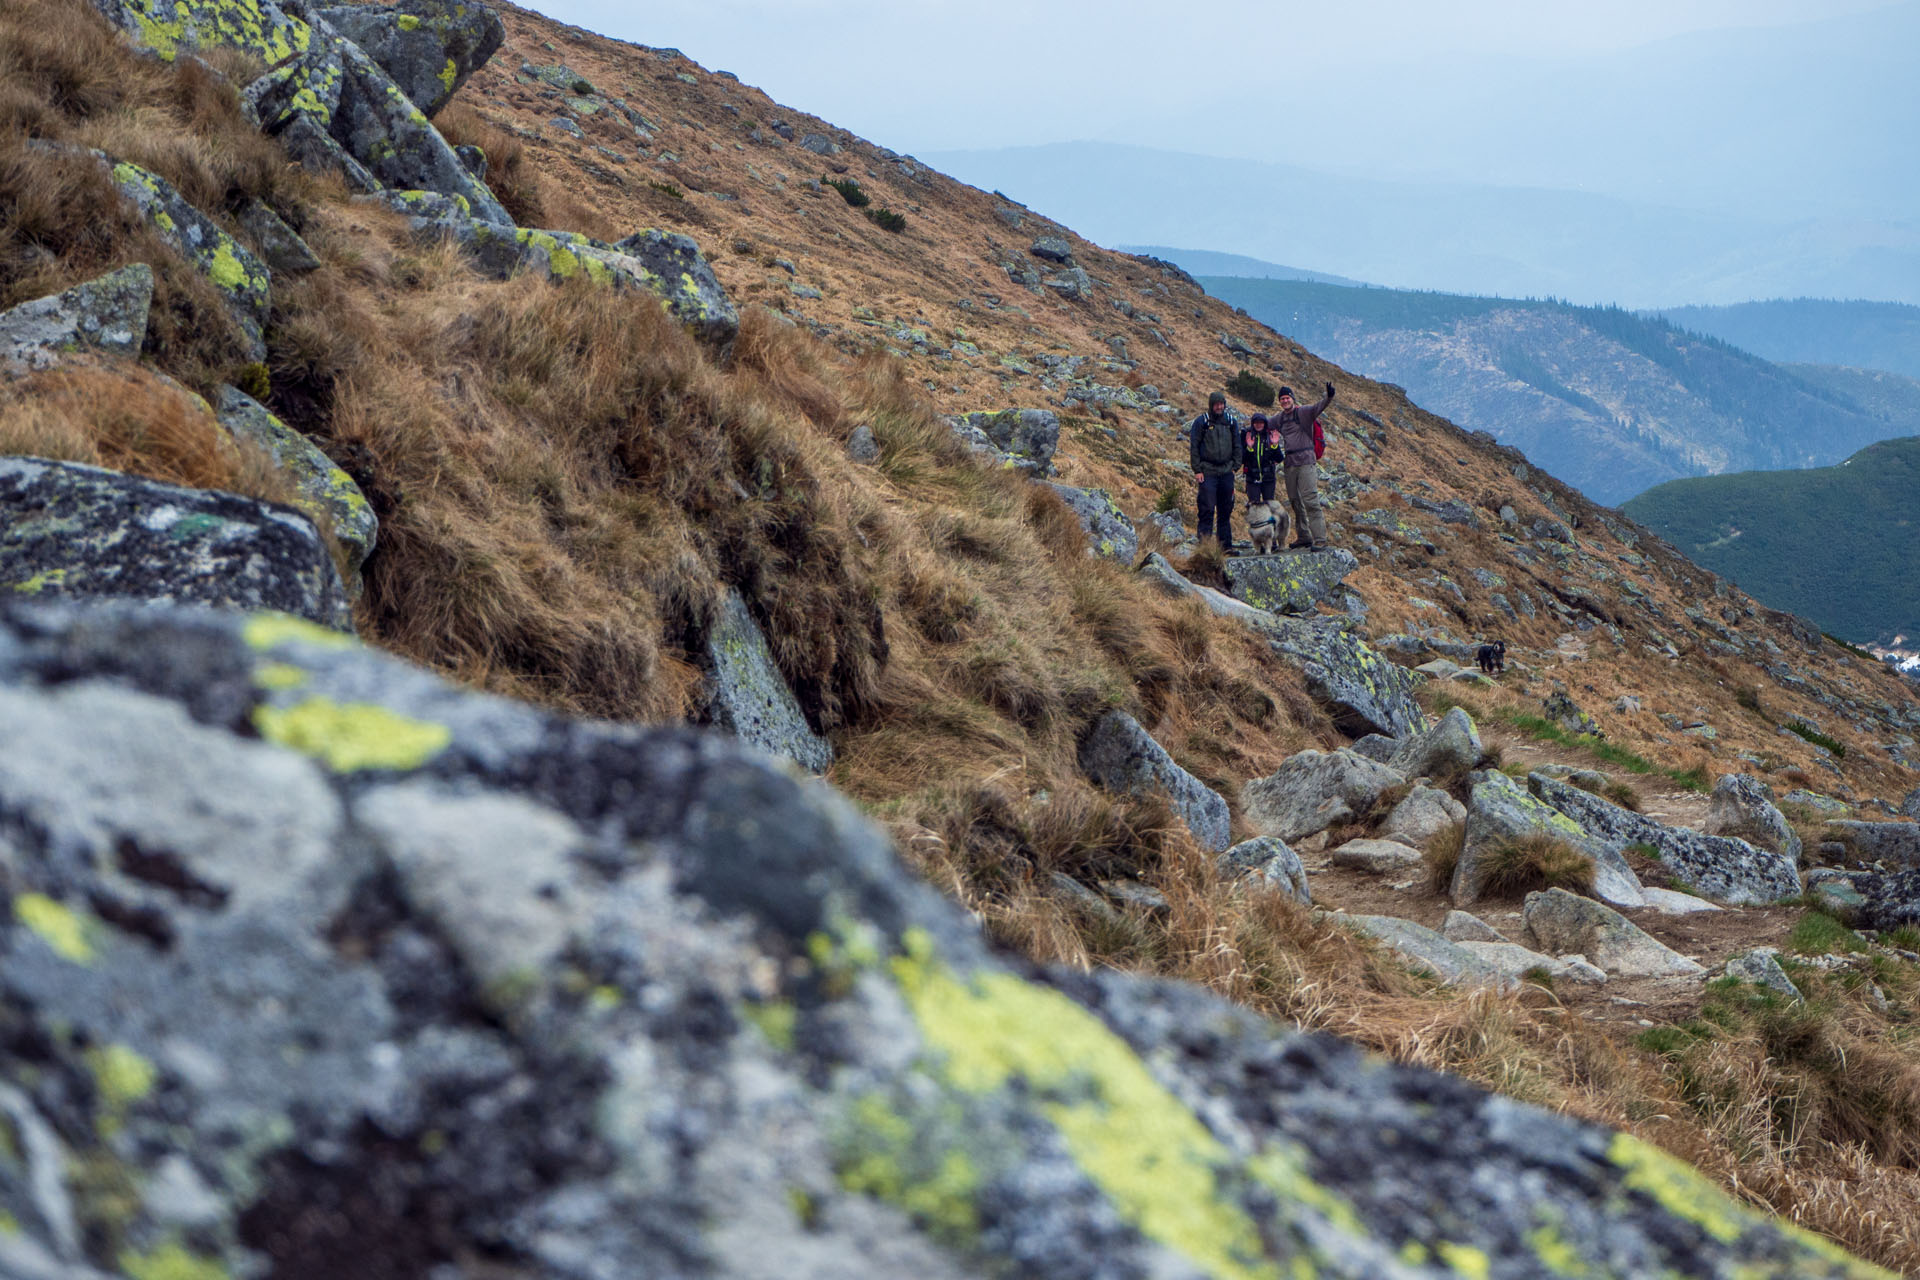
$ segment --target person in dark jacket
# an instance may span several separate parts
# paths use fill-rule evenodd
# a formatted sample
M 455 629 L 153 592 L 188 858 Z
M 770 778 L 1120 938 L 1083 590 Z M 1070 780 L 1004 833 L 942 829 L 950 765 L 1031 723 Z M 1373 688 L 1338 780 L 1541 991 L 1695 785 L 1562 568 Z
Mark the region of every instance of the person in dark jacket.
M 1323 499 L 1319 495 L 1318 451 L 1315 444 L 1314 422 L 1335 398 L 1335 386 L 1328 381 L 1324 399 L 1310 406 L 1297 406 L 1290 388 L 1283 387 L 1279 394 L 1280 411 L 1269 424 L 1280 433 L 1285 488 L 1295 523 L 1296 539 L 1289 548 L 1323 550 L 1328 547 Z
M 1234 477 L 1240 462 L 1240 422 L 1228 407 L 1225 393 L 1215 392 L 1210 396 L 1208 411 L 1195 418 L 1189 428 L 1191 468 L 1197 485 L 1198 537 L 1216 536 L 1223 550 L 1233 548 L 1231 518 L 1234 500 Z
M 1257 413 L 1251 416 L 1248 429 L 1242 436 L 1241 468 L 1245 477 L 1249 505 L 1272 503 L 1277 491 L 1278 473 L 1282 458 L 1281 437 L 1277 428 L 1271 426 L 1266 415 Z

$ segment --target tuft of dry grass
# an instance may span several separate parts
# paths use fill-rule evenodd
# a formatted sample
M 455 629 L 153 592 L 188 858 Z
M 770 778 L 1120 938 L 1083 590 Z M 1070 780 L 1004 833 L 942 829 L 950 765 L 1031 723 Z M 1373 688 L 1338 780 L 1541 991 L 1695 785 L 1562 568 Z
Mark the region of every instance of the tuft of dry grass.
M 1435 836 L 1422 851 L 1430 891 L 1443 897 L 1449 894 L 1464 845 L 1465 821 L 1460 821 Z
M 1591 858 L 1560 839 L 1542 831 L 1533 831 L 1501 843 L 1486 856 L 1489 869 L 1483 890 L 1486 896 L 1496 898 L 1516 898 L 1537 890 L 1561 888 L 1588 895 L 1593 888 L 1594 866 Z

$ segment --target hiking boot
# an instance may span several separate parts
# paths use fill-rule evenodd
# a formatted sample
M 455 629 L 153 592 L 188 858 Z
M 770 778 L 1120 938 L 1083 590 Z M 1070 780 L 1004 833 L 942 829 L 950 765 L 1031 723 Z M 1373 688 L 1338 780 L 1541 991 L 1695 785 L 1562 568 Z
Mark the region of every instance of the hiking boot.
M 1310 550 L 1317 552 L 1332 550 L 1332 544 L 1329 542 L 1318 542 L 1311 544 Z
M 1314 545 L 1307 541 L 1296 541 L 1288 544 L 1287 550 L 1312 550 Z

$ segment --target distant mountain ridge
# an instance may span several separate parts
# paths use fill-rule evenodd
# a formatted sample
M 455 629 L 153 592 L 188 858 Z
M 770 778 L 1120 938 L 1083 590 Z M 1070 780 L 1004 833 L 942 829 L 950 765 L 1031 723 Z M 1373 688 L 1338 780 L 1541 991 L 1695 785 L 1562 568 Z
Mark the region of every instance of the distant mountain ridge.
M 1889 375 L 1886 381 L 1845 377 L 1819 368 L 1804 374 L 1769 362 L 1711 336 L 1689 333 L 1663 320 L 1612 307 L 1578 307 L 1563 302 L 1333 286 L 1311 282 L 1208 275 L 1200 281 L 1209 292 L 1356 372 L 1401 384 L 1421 406 L 1492 434 L 1602 502 L 1618 503 L 1664 480 L 1734 471 L 1815 466 L 1836 461 L 1877 440 L 1920 432 L 1920 385 Z
M 1694 306 L 1667 309 L 1657 313 L 1681 327 L 1716 336 L 1770 360 L 1879 369 L 1920 379 L 1920 306 L 1870 301 L 1799 298 L 1760 301 L 1720 307 Z M 1224 270 L 1210 274 L 1253 274 L 1248 272 Z
M 1195 276 L 1214 275 L 1306 281 L 1354 287 L 1372 287 L 1365 282 L 1342 276 L 1273 263 L 1245 255 L 1202 250 L 1183 249 L 1159 245 L 1123 245 L 1115 246 L 1119 251 L 1157 258 L 1171 262 Z
M 1663 536 L 1695 562 L 1729 577 L 1772 606 L 1809 617 L 1826 630 L 1856 643 L 1890 643 L 1895 636 L 1920 634 L 1920 436 L 1877 442 L 1834 467 L 1784 472 L 1748 472 L 1675 481 L 1658 486 L 1624 504 L 1623 512 Z

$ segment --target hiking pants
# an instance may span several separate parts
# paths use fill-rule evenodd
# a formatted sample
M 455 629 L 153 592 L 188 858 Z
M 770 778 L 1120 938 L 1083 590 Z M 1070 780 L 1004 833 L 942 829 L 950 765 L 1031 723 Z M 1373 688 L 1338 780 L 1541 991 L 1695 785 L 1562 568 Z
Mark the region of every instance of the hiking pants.
M 1222 475 L 1207 475 L 1198 483 L 1198 521 L 1197 538 L 1216 536 L 1223 548 L 1231 544 L 1232 536 L 1232 512 L 1234 504 L 1235 477 L 1231 473 Z
M 1298 537 L 1310 539 L 1315 547 L 1327 544 L 1324 504 L 1318 489 L 1319 473 L 1317 463 L 1309 462 L 1303 465 L 1285 467 L 1284 476 L 1287 495 L 1293 514 Z
M 1278 488 L 1276 473 L 1271 469 L 1258 473 L 1248 471 L 1247 476 L 1247 488 L 1249 505 L 1271 503 L 1276 495 Z

